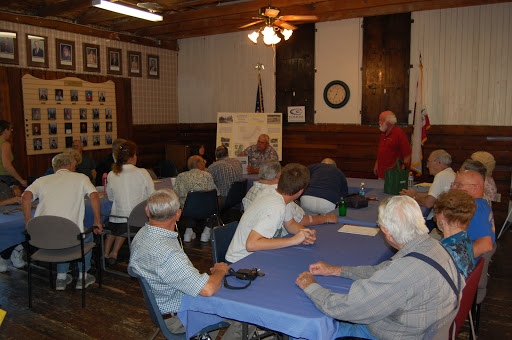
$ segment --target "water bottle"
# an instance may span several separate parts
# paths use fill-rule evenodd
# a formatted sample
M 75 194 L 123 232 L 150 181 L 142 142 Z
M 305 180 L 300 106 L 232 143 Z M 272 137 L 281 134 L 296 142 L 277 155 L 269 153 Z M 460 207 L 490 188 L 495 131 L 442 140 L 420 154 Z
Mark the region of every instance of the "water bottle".
M 359 195 L 363 196 L 364 197 L 366 193 L 366 189 L 365 184 L 364 182 L 361 182 L 360 186 Z
M 414 183 L 414 177 L 412 172 L 413 171 L 409 172 L 408 183 L 408 188 L 410 191 L 413 187 Z
M 104 193 L 108 192 L 106 191 L 107 187 L 107 184 L 108 180 L 107 182 L 108 174 L 106 173 L 104 173 L 102 177 L 102 181 L 104 188 Z
M 347 211 L 347 207 L 346 202 L 342 199 L 339 203 L 338 201 L 339 215 L 340 216 L 346 216 Z

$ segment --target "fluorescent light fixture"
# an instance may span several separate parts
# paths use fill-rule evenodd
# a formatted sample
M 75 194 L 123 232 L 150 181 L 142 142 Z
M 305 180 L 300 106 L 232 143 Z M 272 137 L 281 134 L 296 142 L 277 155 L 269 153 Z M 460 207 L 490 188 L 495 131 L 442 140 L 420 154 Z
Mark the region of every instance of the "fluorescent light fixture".
M 103 0 L 92 0 L 92 5 L 96 7 L 122 14 L 135 17 L 146 20 L 153 21 L 163 21 L 163 16 L 155 14 L 123 5 Z

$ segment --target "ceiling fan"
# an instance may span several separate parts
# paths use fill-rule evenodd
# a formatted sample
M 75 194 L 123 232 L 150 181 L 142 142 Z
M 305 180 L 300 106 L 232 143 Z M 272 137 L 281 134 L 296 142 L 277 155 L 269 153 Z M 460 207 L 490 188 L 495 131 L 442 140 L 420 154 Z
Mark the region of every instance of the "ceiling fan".
M 310 21 L 317 21 L 318 17 L 315 15 L 289 15 L 279 16 L 281 10 L 277 7 L 272 7 L 269 0 L 269 6 L 259 8 L 258 13 L 258 17 L 254 17 L 255 21 L 239 27 L 243 29 L 259 24 L 263 24 L 258 31 L 255 31 L 248 35 L 249 39 L 255 43 L 257 43 L 260 31 L 263 33 L 265 44 L 270 45 L 278 43 L 281 39 L 275 32 L 281 32 L 282 35 L 287 41 L 292 34 L 293 30 L 299 28 L 289 23 L 289 21 L 297 21 L 301 22 Z

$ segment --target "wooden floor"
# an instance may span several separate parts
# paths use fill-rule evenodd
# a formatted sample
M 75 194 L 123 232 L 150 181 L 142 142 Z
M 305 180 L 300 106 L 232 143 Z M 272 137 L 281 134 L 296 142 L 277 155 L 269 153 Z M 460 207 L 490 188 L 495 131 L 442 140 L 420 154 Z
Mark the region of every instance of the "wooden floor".
M 85 309 L 81 308 L 81 292 L 74 289 L 75 281 L 64 291 L 58 292 L 50 289 L 47 272 L 43 270 L 36 270 L 33 282 L 33 308 L 28 310 L 27 285 L 27 270 L 19 270 L 10 266 L 6 273 L 0 273 L 0 308 L 8 312 L 0 329 L 0 339 L 148 339 L 155 329 L 147 312 L 140 289 L 136 280 L 105 273 L 102 289 L 96 283 L 87 289 L 86 301 L 87 305 Z M 482 305 L 480 339 L 512 339 L 512 255 L 512 232 L 508 231 L 498 242 L 498 248 L 489 270 L 488 294 Z M 196 267 L 201 271 L 207 271 L 212 265 L 210 244 L 201 244 L 197 239 L 185 246 L 185 250 Z M 457 339 L 469 339 L 466 326 L 459 335 Z M 126 266 L 121 263 L 115 266 L 121 269 Z M 164 339 L 160 333 L 157 339 Z

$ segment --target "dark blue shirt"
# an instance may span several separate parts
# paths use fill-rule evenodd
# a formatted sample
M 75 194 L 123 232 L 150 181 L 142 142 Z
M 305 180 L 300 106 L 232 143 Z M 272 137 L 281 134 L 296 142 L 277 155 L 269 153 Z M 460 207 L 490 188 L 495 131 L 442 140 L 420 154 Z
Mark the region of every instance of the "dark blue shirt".
M 472 243 L 466 231 L 462 231 L 447 238 L 441 239 L 440 243 L 445 247 L 452 256 L 458 269 L 465 278 L 471 273 L 475 266 L 475 262 L 473 250 Z
M 346 178 L 342 171 L 335 166 L 330 164 L 318 163 L 319 164 L 314 164 L 307 167 L 310 172 L 311 177 L 309 186 L 305 190 L 304 195 L 322 198 L 334 203 L 338 202 L 341 197 L 346 197 L 348 194 L 348 187 Z

